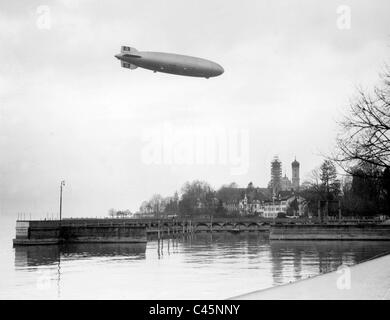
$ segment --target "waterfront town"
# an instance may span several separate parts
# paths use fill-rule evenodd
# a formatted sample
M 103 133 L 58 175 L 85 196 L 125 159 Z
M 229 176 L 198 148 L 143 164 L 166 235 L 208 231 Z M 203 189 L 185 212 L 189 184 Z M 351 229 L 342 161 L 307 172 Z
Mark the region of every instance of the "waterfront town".
M 270 179 L 267 187 L 257 187 L 250 181 L 246 187 L 240 187 L 234 182 L 223 186 L 215 191 L 207 182 L 201 181 L 187 182 L 182 188 L 180 194 L 176 192 L 172 197 L 164 197 L 158 194 L 153 195 L 149 200 L 142 203 L 138 212 L 132 213 L 128 210 L 121 210 L 109 209 L 109 216 L 114 217 L 150 218 L 197 217 L 203 218 L 210 217 L 257 217 L 273 219 L 280 218 L 313 218 L 325 216 L 329 219 L 340 219 L 341 215 L 351 217 L 368 217 L 386 221 L 389 205 L 389 170 L 381 171 L 367 164 L 354 168 L 354 173 L 340 177 L 337 172 L 335 163 L 330 160 L 324 160 L 321 166 L 311 172 L 310 177 L 301 184 L 300 171 L 300 164 L 296 158 L 291 162 L 291 180 L 283 170 L 282 161 L 276 155 L 270 163 Z
M 256 187 L 251 181 L 245 189 L 240 187 L 234 183 L 224 186 L 216 192 L 209 190 L 207 184 L 195 181 L 193 184 L 194 189 L 198 189 L 198 194 L 194 200 L 191 212 L 199 215 L 210 214 L 210 211 L 214 210 L 217 216 L 256 216 L 268 218 L 287 217 L 298 217 L 304 215 L 307 203 L 303 197 L 299 195 L 300 187 L 300 181 L 299 174 L 300 164 L 296 159 L 291 163 L 292 171 L 291 181 L 285 173 L 282 177 L 282 163 L 276 155 L 271 164 L 271 176 L 267 188 Z M 180 200 L 177 193 L 171 198 L 163 198 L 156 194 L 149 202 L 147 201 L 141 205 L 140 212 L 134 215 L 138 217 L 175 216 L 180 212 Z M 191 184 L 187 187 L 191 188 Z

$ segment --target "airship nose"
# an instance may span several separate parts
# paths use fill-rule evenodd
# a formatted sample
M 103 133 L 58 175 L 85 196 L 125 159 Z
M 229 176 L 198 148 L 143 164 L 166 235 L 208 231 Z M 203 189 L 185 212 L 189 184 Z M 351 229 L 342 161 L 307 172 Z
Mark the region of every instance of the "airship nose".
M 218 68 L 219 75 L 223 74 L 224 72 L 224 68 L 223 67 L 219 65 Z
M 223 67 L 218 64 L 216 64 L 215 69 L 216 75 L 218 76 L 224 73 L 224 71 Z

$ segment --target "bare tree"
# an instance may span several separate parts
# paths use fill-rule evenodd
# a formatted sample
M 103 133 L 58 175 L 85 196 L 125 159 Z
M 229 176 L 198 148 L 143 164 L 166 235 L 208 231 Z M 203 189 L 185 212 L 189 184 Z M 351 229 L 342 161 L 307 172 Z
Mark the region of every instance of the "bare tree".
M 115 209 L 111 208 L 110 210 L 109 208 L 108 215 L 112 218 L 114 218 L 116 216 L 116 212 L 117 212 Z
M 321 172 L 319 167 L 312 170 L 309 175 L 309 180 L 307 180 L 303 183 L 307 184 L 307 186 L 313 190 L 318 193 L 322 193 Z
M 390 68 L 386 66 L 385 71 L 381 76 L 383 85 L 374 87 L 373 93 L 368 93 L 359 88 L 358 95 L 355 101 L 351 102 L 349 113 L 341 123 L 342 131 L 337 140 L 338 153 L 334 159 L 347 171 L 346 167 L 350 168 L 359 163 L 366 163 L 375 165 L 384 168 L 390 168 Z

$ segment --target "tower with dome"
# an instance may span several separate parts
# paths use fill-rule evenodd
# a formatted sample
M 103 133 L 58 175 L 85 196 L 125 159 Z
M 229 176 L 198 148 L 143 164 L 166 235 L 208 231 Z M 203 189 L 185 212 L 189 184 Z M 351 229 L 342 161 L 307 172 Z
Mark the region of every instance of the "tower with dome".
M 300 166 L 299 162 L 295 159 L 291 164 L 292 168 L 292 187 L 294 191 L 299 192 L 300 181 L 299 174 L 299 170 Z

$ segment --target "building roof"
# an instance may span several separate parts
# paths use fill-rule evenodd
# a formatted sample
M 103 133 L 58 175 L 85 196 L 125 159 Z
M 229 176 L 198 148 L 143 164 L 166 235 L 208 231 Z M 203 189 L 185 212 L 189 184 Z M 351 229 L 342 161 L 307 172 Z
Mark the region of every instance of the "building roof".
M 292 166 L 299 166 L 300 165 L 298 161 L 296 159 L 295 157 L 295 160 L 292 162 Z
M 246 195 L 248 202 L 253 202 L 251 201 L 257 200 L 264 201 L 270 199 L 271 195 L 270 190 L 266 188 L 237 188 L 225 187 L 218 190 L 217 194 L 217 198 L 226 203 L 230 203 L 242 200 Z

